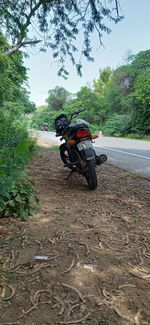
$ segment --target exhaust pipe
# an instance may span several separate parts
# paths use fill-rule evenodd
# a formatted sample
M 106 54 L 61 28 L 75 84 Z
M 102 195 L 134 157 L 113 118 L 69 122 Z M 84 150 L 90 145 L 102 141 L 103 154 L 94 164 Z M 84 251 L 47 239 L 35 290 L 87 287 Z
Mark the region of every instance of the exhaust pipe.
M 96 154 L 96 165 L 100 165 L 107 161 L 107 156 L 104 154 L 102 154 L 98 156 Z

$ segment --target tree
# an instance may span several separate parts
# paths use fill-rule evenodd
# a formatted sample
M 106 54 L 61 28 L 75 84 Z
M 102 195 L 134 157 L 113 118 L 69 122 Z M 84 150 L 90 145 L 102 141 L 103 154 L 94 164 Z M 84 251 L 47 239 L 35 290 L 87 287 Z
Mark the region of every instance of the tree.
M 100 70 L 99 77 L 97 81 L 95 79 L 93 82 L 94 87 L 94 91 L 100 99 L 104 98 L 107 92 L 109 87 L 110 87 L 113 73 L 112 69 L 109 67 L 108 67 L 102 70 Z
M 111 114 L 115 112 L 118 113 L 130 113 L 135 111 L 137 106 L 137 101 L 135 101 L 134 90 L 135 92 L 135 85 L 137 77 L 144 71 L 146 71 L 150 69 L 150 50 L 146 50 L 148 51 L 142 51 L 135 55 L 131 55 L 130 59 L 128 64 L 126 65 L 121 66 L 114 71 L 112 76 L 111 79 L 111 85 L 106 93 L 104 100 L 106 103 L 107 110 L 109 114 Z
M 78 93 L 77 94 L 76 93 L 77 97 L 74 101 L 73 99 L 74 110 L 79 109 L 84 109 L 85 111 L 80 116 L 84 119 L 93 124 L 101 124 L 102 120 L 101 106 L 101 102 L 97 95 L 88 87 L 82 87 Z
M 65 89 L 62 87 L 56 86 L 56 87 L 48 92 L 49 96 L 46 101 L 47 102 L 50 109 L 55 110 L 60 110 L 64 109 L 64 107 L 70 98 L 71 94 Z
M 132 61 L 130 67 L 132 71 L 132 75 L 133 73 L 136 78 L 139 74 L 139 73 L 145 70 L 150 69 L 150 50 L 145 50 L 147 51 L 141 51 L 135 55 L 132 55 L 131 57 Z
M 11 45 L 5 49 L 5 55 L 10 55 L 14 53 L 19 49 L 28 45 L 34 45 L 42 41 L 41 39 L 37 39 L 37 35 L 35 34 L 31 40 L 30 36 L 31 26 L 33 26 L 34 30 L 38 29 L 43 36 L 43 43 L 40 49 L 51 48 L 54 58 L 57 58 L 61 65 L 58 74 L 65 77 L 68 73 L 65 69 L 65 64 L 66 56 L 69 56 L 73 65 L 75 65 L 79 74 L 81 73 L 81 62 L 76 62 L 74 53 L 78 51 L 78 47 L 75 42 L 76 42 L 78 34 L 82 30 L 83 41 L 81 53 L 84 56 L 89 60 L 93 60 L 91 56 L 91 47 L 90 36 L 95 30 L 98 34 L 100 43 L 102 43 L 102 36 L 104 32 L 110 34 L 111 30 L 105 23 L 105 18 L 116 23 L 120 21 L 123 17 L 119 16 L 119 0 L 110 0 L 106 7 L 106 0 L 104 6 L 102 1 L 96 0 L 87 0 L 83 1 L 77 0 L 28 0 L 30 1 L 22 0 L 4 0 L 0 10 L 0 22 L 3 29 L 4 29 L 11 40 Z
M 118 68 L 114 72 L 111 80 L 111 84 L 104 98 L 106 118 L 106 125 L 107 133 L 109 128 L 113 130 L 114 133 L 115 128 L 120 132 L 124 132 L 120 123 L 125 118 L 129 127 L 124 129 L 129 132 L 150 133 L 150 67 L 150 50 L 146 50 L 131 56 L 129 63 Z M 124 115 L 129 116 L 129 120 L 126 119 Z M 114 123 L 115 127 L 113 129 L 112 126 Z M 116 123 L 114 122 L 116 118 Z M 121 114 L 123 117 L 122 119 Z
M 19 51 L 12 56 L 10 57 L 6 57 L 6 56 L 2 54 L 3 50 L 8 46 L 8 44 L 5 37 L 0 32 L 0 71 L 1 75 L 0 82 L 0 102 L 1 106 L 4 101 L 15 101 L 17 93 L 23 83 L 23 82 L 27 81 L 26 69 L 23 65 L 23 60 L 21 52 Z
M 12 56 L 5 56 L 4 54 L 0 53 L 0 72 L 1 76 L 0 81 L 0 106 L 6 109 L 12 110 L 20 114 L 25 113 L 31 113 L 36 109 L 35 104 L 30 102 L 29 98 L 29 94 L 23 86 L 27 83 L 27 76 L 26 69 L 23 64 L 23 54 L 19 51 Z M 0 52 L 2 52 L 8 45 L 8 44 L 4 35 L 0 34 Z
M 135 104 L 136 108 L 133 113 L 133 118 L 135 123 L 135 127 L 145 133 L 149 133 L 150 131 L 150 68 L 149 70 L 147 69 L 147 70 L 142 72 L 136 79 L 134 87 L 135 91 L 134 92 Z

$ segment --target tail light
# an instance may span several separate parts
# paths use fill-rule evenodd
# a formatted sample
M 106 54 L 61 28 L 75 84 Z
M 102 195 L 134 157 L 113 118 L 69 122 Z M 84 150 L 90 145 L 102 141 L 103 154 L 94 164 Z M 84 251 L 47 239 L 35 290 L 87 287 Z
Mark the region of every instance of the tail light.
M 76 137 L 79 138 L 84 138 L 88 136 L 90 135 L 88 134 L 90 134 L 88 129 L 82 129 L 84 130 L 80 130 L 76 132 Z
M 72 145 L 76 144 L 76 141 L 71 139 L 67 141 L 67 145 L 69 146 L 73 146 Z

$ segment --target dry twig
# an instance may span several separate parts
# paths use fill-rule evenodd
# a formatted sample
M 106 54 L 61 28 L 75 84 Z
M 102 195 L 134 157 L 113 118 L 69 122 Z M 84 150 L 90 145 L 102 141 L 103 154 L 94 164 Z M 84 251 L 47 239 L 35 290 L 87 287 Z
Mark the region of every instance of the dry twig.
M 38 304 L 38 303 L 37 301 L 35 305 L 34 305 L 29 309 L 25 312 L 23 312 L 23 314 L 17 318 L 19 319 L 23 318 L 25 316 L 33 310 L 36 309 L 36 308 Z
M 146 274 L 150 274 L 150 270 L 142 269 L 138 269 L 139 271 L 145 273 Z
M 67 314 L 67 316 L 70 316 L 70 314 L 74 308 L 79 307 L 80 306 L 79 302 L 78 304 L 76 304 L 70 308 Z
M 64 287 L 69 288 L 76 292 L 79 297 L 81 301 L 85 302 L 85 300 L 83 296 L 78 289 L 74 288 L 74 287 L 67 284 L 62 283 L 61 285 Z
M 135 325 L 140 325 L 140 319 L 139 321 L 141 310 L 142 309 L 139 309 L 136 314 L 134 319 Z
M 14 251 L 12 249 L 11 251 L 11 261 L 14 261 L 15 257 Z
M 64 271 L 58 274 L 61 275 L 62 275 L 69 272 L 74 266 L 75 265 L 75 261 L 73 259 L 70 266 L 70 267 Z
M 100 241 L 98 245 L 100 247 L 98 248 L 104 249 L 104 248 L 101 241 Z
M 11 323 L 1 323 L 1 325 L 18 325 L 20 323 L 18 322 L 15 322 Z
M 127 233 L 126 238 L 125 244 L 126 246 L 129 242 L 129 235 Z
M 34 294 L 33 301 L 33 306 L 31 308 L 24 312 L 23 313 L 22 315 L 17 318 L 20 319 L 27 315 L 28 314 L 35 309 L 36 309 L 36 308 L 38 305 L 39 299 L 38 295 L 41 293 L 46 292 L 51 293 L 51 291 L 47 290 L 39 290 Z
M 140 270 L 138 274 L 135 269 L 135 272 L 134 270 L 132 271 L 132 270 L 128 273 L 132 274 L 132 275 L 144 280 L 150 279 L 150 275 L 145 275 L 147 274 L 143 275 L 139 273 L 141 272 Z
M 87 244 L 83 242 L 79 242 L 80 245 L 84 245 L 86 247 L 86 251 L 85 256 L 88 256 L 90 252 L 90 250 L 88 244 Z
M 106 299 L 102 300 L 103 303 L 108 306 L 109 304 L 109 306 L 113 306 L 115 301 L 115 296 L 111 294 L 107 291 L 105 290 L 107 289 L 103 289 L 102 292 L 104 296 Z
M 79 257 L 78 252 L 77 254 L 74 248 L 73 248 L 71 243 L 69 243 L 68 246 L 71 250 L 72 248 L 72 253 L 74 254 L 77 259 L 78 261 L 79 259 Z
M 80 323 L 86 320 L 91 314 L 92 313 L 89 313 L 87 314 L 81 318 L 77 320 L 74 320 L 70 321 L 72 320 L 68 321 L 60 321 L 59 324 L 75 324 Z
M 107 291 L 106 291 L 105 287 L 102 291 L 102 292 L 105 298 L 106 297 L 107 299 L 111 299 L 109 298 L 114 296 L 113 295 Z
M 124 314 L 119 310 L 117 306 L 113 306 L 114 311 L 118 314 L 116 315 L 119 315 L 121 318 L 126 319 L 126 320 L 131 322 L 131 324 L 135 324 L 134 323 L 133 319 L 132 319 Z
M 27 239 L 27 235 L 25 235 L 24 237 L 23 235 L 23 240 L 21 244 L 21 246 L 24 250 L 25 246 L 25 243 L 30 244 L 30 243 Z M 24 235 L 25 233 L 27 231 L 24 231 Z M 25 230 L 26 230 L 26 229 L 25 228 Z
M 57 264 L 52 264 L 54 265 L 50 264 L 40 264 L 42 265 L 37 265 L 37 268 L 36 269 L 32 271 L 32 275 L 33 274 L 41 270 L 42 268 L 51 267 L 57 266 Z
M 51 291 L 50 290 L 46 290 L 42 289 L 44 290 L 39 290 L 35 292 L 33 299 L 33 303 L 34 302 L 33 304 L 36 304 L 37 301 L 38 303 L 38 295 L 41 293 L 46 292 L 51 294 Z
M 7 301 L 11 299 L 14 295 L 15 294 L 15 290 L 12 286 L 12 285 L 7 284 L 8 287 L 11 291 L 11 295 L 6 298 L 2 296 L 1 297 L 2 300 Z M 2 286 L 4 289 L 3 285 Z M 3 291 L 2 294 L 3 296 Z
M 129 284 L 125 284 L 121 285 L 117 288 L 120 289 L 126 287 L 137 287 L 135 285 Z
M 139 265 L 143 265 L 144 263 L 143 259 L 141 255 L 140 249 L 138 249 L 138 250 L 140 261 Z
M 55 245 L 55 239 L 53 240 L 49 238 L 48 237 L 48 241 L 53 245 L 51 246 Z
M 42 243 L 38 240 L 35 240 L 36 243 L 39 244 L 41 250 L 43 247 Z
M 56 259 L 58 256 L 59 258 L 59 256 L 56 251 L 52 251 L 57 255 L 51 257 L 49 256 L 53 254 L 48 254 L 48 260 Z
M 61 308 L 58 314 L 58 315 L 62 315 L 64 311 L 65 307 L 64 303 L 59 297 L 55 296 L 53 298 L 58 302 Z M 53 308 L 54 308 L 54 307 L 53 306 Z

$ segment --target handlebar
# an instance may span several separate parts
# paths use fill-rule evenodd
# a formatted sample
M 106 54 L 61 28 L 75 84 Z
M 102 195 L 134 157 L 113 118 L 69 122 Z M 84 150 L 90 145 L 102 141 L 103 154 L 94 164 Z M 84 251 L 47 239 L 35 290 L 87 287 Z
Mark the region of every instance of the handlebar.
M 77 111 L 74 113 L 78 114 L 86 110 L 84 109 L 82 109 Z
M 77 115 L 82 112 L 86 110 L 84 109 L 82 109 L 71 113 L 70 117 L 71 115 L 71 119 L 74 115 Z

